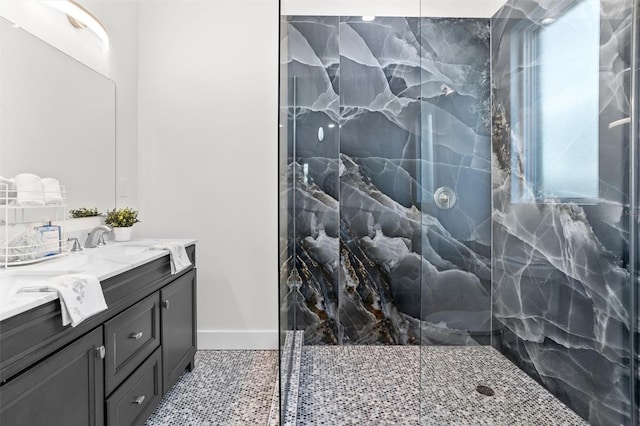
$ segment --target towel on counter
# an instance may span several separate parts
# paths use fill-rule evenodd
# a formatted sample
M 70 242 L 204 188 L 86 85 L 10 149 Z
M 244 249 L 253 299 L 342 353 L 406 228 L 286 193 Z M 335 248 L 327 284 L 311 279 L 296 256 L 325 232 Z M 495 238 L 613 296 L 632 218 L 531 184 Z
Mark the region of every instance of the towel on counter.
M 33 174 L 23 173 L 14 177 L 15 181 L 17 196 L 17 204 L 23 206 L 41 206 L 45 205 L 42 179 L 38 176 Z
M 42 180 L 44 200 L 45 205 L 63 205 L 63 200 L 60 183 L 57 179 L 51 178 L 43 178 Z
M 175 274 L 187 268 L 192 264 L 183 245 L 179 243 L 175 243 L 163 242 L 165 243 L 156 244 L 150 247 L 150 249 L 155 250 L 169 250 L 170 256 L 171 274 Z
M 57 292 L 60 299 L 62 315 L 62 326 L 70 324 L 73 328 L 86 319 L 94 315 L 107 309 L 107 305 L 102 290 L 99 280 L 94 276 L 86 274 L 68 274 L 41 281 L 30 286 L 21 288 L 18 292 Z

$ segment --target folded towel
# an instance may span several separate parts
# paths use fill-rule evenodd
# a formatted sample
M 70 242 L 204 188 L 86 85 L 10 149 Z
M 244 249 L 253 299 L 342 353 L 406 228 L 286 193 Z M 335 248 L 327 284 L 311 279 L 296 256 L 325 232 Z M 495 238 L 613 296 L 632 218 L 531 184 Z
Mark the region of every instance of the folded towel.
M 43 190 L 43 186 L 41 178 L 36 175 L 24 173 L 14 177 L 15 181 L 17 193 L 17 204 L 23 206 L 45 206 Z
M 95 277 L 87 274 L 69 274 L 56 277 L 38 282 L 31 286 L 21 288 L 18 292 L 26 292 L 53 291 L 57 292 L 60 298 L 62 317 L 62 326 L 70 324 L 73 328 L 86 319 L 94 315 L 107 309 L 107 307 L 99 280 Z
M 183 245 L 179 243 L 171 243 L 167 242 L 165 243 L 156 244 L 150 247 L 150 249 L 157 250 L 169 250 L 170 256 L 171 274 L 175 274 L 187 268 L 192 264 Z
M 16 198 L 16 194 L 15 179 L 7 179 L 1 176 L 0 177 L 0 205 L 9 204 L 13 204 Z
M 43 249 L 45 246 L 45 242 L 41 233 L 27 228 L 23 225 L 17 223 L 16 225 L 7 227 L 8 235 L 4 234 L 0 235 L 0 242 L 5 248 L 0 255 L 0 261 L 10 263 L 27 261 L 43 257 Z
M 42 178 L 43 192 L 45 205 L 63 205 L 63 200 L 60 184 L 58 180 L 51 178 Z

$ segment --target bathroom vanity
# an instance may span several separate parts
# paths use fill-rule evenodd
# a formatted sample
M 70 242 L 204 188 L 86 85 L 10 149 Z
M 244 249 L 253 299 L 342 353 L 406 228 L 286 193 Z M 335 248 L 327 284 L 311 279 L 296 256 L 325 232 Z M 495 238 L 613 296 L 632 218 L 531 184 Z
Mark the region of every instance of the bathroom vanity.
M 134 425 L 143 424 L 163 396 L 185 370 L 192 370 L 196 348 L 196 287 L 195 240 L 180 240 L 185 246 L 193 265 L 182 272 L 171 275 L 169 253 L 165 251 L 148 251 L 142 242 L 113 244 L 93 251 L 22 271 L 12 270 L 0 272 L 0 286 L 19 281 L 20 275 L 33 277 L 76 272 L 94 273 L 100 280 L 108 309 L 86 320 L 74 328 L 62 325 L 60 303 L 55 295 L 14 293 L 12 297 L 39 299 L 14 301 L 20 308 L 8 306 L 10 297 L 1 302 L 0 327 L 0 425 Z

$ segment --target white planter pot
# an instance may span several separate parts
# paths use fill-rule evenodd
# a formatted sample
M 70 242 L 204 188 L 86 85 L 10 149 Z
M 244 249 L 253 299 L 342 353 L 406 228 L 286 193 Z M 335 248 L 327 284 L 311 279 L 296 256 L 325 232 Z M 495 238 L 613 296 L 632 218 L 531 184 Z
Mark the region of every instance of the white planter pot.
M 113 231 L 114 239 L 115 241 L 119 241 L 121 242 L 130 240 L 132 235 L 132 227 L 113 227 Z

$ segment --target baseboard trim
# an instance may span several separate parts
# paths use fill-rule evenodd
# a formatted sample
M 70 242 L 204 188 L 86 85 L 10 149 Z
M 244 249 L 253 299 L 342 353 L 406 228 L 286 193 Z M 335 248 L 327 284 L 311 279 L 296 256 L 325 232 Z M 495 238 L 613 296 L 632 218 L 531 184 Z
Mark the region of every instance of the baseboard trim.
M 278 334 L 277 330 L 258 331 L 241 331 L 199 330 L 197 334 L 197 345 L 199 350 L 274 350 L 278 349 Z

